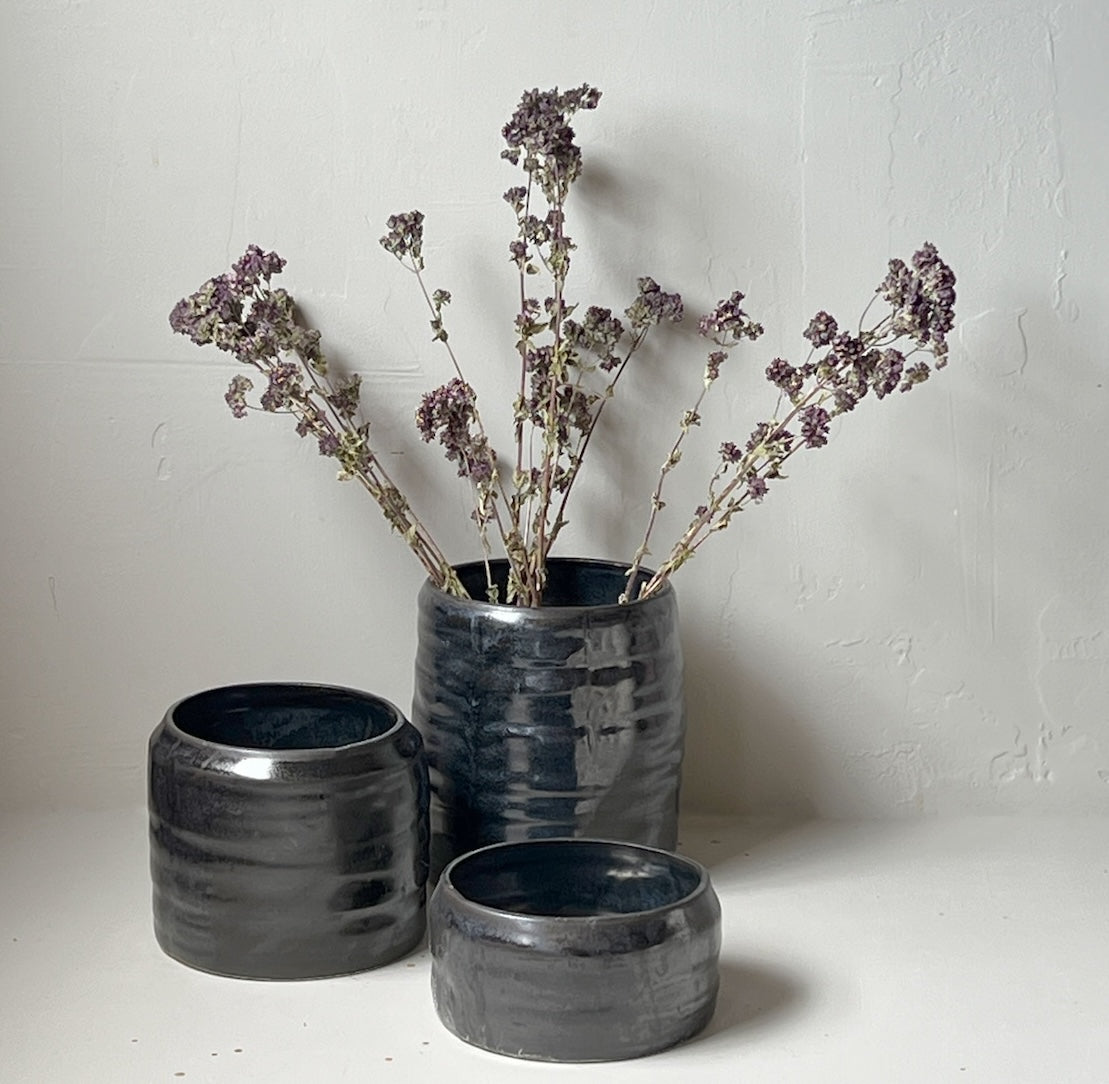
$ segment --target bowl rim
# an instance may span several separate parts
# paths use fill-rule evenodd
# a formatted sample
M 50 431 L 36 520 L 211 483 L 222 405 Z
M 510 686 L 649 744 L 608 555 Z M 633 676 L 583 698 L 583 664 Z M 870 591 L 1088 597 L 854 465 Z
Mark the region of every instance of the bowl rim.
M 394 703 L 383 697 L 365 690 L 328 683 L 279 680 L 233 683 L 201 689 L 180 698 L 170 705 L 163 717 L 161 726 L 177 740 L 200 747 L 253 757 L 261 757 L 284 761 L 312 761 L 331 754 L 340 754 L 380 744 L 397 735 L 408 723 L 407 718 Z M 257 691 L 263 689 L 309 690 L 313 693 L 335 693 L 375 702 L 393 716 L 392 724 L 379 734 L 352 742 L 334 745 L 287 748 L 273 748 L 227 743 L 197 736 L 179 726 L 176 720 L 176 712 L 188 702 L 207 695 Z
M 689 906 L 712 890 L 709 871 L 702 863 L 688 856 L 652 846 L 598 837 L 550 837 L 537 839 L 500 842 L 486 845 L 456 857 L 442 871 L 434 895 L 449 895 L 452 907 L 464 909 L 473 914 L 509 921 L 514 924 L 571 926 L 579 925 L 584 928 L 624 924 L 647 917 L 655 917 Z M 529 914 L 498 907 L 473 899 L 462 892 L 451 878 L 455 868 L 468 860 L 502 850 L 525 848 L 529 849 L 567 844 L 612 847 L 653 855 L 670 863 L 679 863 L 698 875 L 698 882 L 687 894 L 655 907 L 627 912 L 586 915 L 559 915 Z

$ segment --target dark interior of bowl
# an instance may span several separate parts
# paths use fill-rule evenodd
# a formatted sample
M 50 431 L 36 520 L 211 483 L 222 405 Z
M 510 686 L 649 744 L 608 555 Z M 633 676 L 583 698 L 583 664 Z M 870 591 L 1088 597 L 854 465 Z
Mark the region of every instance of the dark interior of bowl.
M 399 720 L 396 709 L 386 702 L 355 691 L 323 686 L 278 683 L 234 686 L 205 691 L 183 701 L 173 710 L 173 721 L 181 731 L 199 739 L 236 747 L 275 750 L 333 748 L 371 739 L 387 733 Z
M 627 585 L 626 566 L 616 563 L 567 558 L 548 560 L 547 569 L 548 578 L 543 597 L 544 607 L 568 607 L 610 605 L 616 604 Z M 471 598 L 484 601 L 487 597 L 486 569 L 483 561 L 458 566 L 456 571 Z M 502 600 L 507 599 L 507 583 L 508 563 L 504 560 L 494 560 L 490 565 L 493 580 L 498 586 L 498 597 Z M 651 572 L 641 570 L 636 579 L 637 584 L 645 582 L 650 578 Z
M 671 905 L 688 897 L 701 883 L 701 869 L 680 857 L 624 844 L 593 841 L 568 840 L 548 841 L 539 840 L 490 848 L 470 854 L 454 864 L 449 874 L 450 882 L 464 898 L 481 905 L 518 914 L 573 917 L 637 913 Z

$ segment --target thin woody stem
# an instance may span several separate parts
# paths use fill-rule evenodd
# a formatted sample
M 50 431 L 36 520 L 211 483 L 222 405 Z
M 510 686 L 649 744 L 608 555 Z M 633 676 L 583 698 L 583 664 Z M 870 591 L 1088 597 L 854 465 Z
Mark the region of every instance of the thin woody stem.
M 574 459 L 556 516 L 550 540 L 552 546 L 565 523 L 565 514 L 571 490 L 578 476 L 589 443 L 600 417 L 631 357 L 646 338 L 647 329 L 643 328 L 636 336 L 607 387 L 587 429 L 574 452 Z
M 495 490 L 491 492 L 493 517 L 510 562 L 515 563 L 512 553 L 513 547 L 509 545 L 510 535 L 506 529 L 498 507 L 498 498 L 503 501 L 513 522 L 513 528 L 518 531 L 512 506 L 496 467 L 495 458 L 492 467 L 492 477 Z M 411 267 L 426 303 L 433 316 L 438 318 L 439 312 L 427 289 L 423 276 L 420 262 L 413 259 Z M 461 366 L 449 341 L 444 335 L 440 340 L 444 345 L 458 378 L 466 383 Z M 483 444 L 494 454 L 479 412 L 475 403 L 473 413 L 473 418 Z M 475 483 L 471 479 L 474 496 L 475 513 L 480 523 L 488 522 L 489 517 L 483 512 Z M 488 589 L 492 591 L 494 586 L 488 560 L 489 550 L 487 536 L 482 535 Z
M 647 526 L 642 541 L 635 554 L 630 568 L 627 574 L 627 586 L 621 598 L 626 601 L 631 597 L 630 593 L 636 581 L 643 559 L 649 552 L 649 543 L 656 521 L 658 513 L 663 506 L 661 495 L 667 477 L 677 464 L 680 458 L 680 447 L 688 433 L 690 425 L 684 423 L 684 417 L 697 415 L 710 385 L 706 384 L 702 389 L 691 411 L 684 416 L 681 430 L 671 449 L 669 454 L 662 467 L 651 500 L 651 510 Z M 642 591 L 638 591 L 636 597 L 642 597 Z

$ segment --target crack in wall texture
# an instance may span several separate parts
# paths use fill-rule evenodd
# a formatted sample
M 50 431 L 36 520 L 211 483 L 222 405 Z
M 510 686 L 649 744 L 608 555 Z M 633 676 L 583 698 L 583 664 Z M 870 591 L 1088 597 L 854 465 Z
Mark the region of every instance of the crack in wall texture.
M 451 338 L 498 442 L 508 446 L 515 284 L 505 253 L 512 225 L 500 195 L 516 178 L 499 157 L 499 130 L 524 88 L 594 82 L 606 93 L 599 110 L 576 122 L 587 168 L 570 204 L 574 300 L 623 308 L 643 273 L 682 293 L 693 312 L 740 288 L 767 336 L 735 353 L 671 484 L 662 537 L 698 503 L 720 439 L 742 440 L 774 404 L 761 372 L 775 355 L 803 359 L 802 329 L 819 308 L 852 325 L 892 257 L 932 240 L 959 274 L 959 323 L 948 368 L 919 390 L 839 420 L 829 446 L 791 461 L 790 477 L 679 573 L 691 720 L 683 796 L 691 808 L 737 812 L 790 809 L 839 817 L 1109 809 L 1106 349 L 1109 333 L 1101 241 L 1108 231 L 1107 10 L 1100 1 L 753 3 L 716 0 L 571 5 L 538 40 L 537 5 L 505 1 L 335 2 L 325 10 L 287 0 L 166 6 L 29 0 L 6 13 L 0 43 L 2 166 L 0 281 L 0 591 L 8 630 L 0 649 L 0 806 L 141 802 L 146 737 L 170 701 L 212 684 L 255 679 L 337 681 L 409 703 L 419 570 L 368 503 L 275 418 L 231 419 L 222 402 L 230 364 L 169 335 L 170 306 L 254 241 L 288 258 L 286 278 L 339 366 L 362 369 L 378 442 L 453 556 L 476 557 L 459 482 L 410 425 L 419 393 L 450 378 L 412 284 L 376 243 L 388 214 L 416 206 L 425 212 L 430 285 L 452 291 Z M 654 478 L 685 402 L 696 395 L 703 357 L 695 343 L 664 336 L 622 384 L 561 552 L 627 559 L 637 544 Z

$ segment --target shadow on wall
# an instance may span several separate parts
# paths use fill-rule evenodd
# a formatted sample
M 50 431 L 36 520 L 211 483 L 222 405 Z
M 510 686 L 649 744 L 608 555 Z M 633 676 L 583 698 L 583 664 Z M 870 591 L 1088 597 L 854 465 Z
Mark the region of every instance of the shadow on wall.
M 688 626 L 684 627 L 687 730 L 682 796 L 683 808 L 695 811 L 743 814 L 758 812 L 786 813 L 801 820 L 818 814 L 815 798 L 828 783 L 820 777 L 823 770 L 806 737 L 808 727 L 783 696 L 781 685 L 758 675 L 730 650 Z

